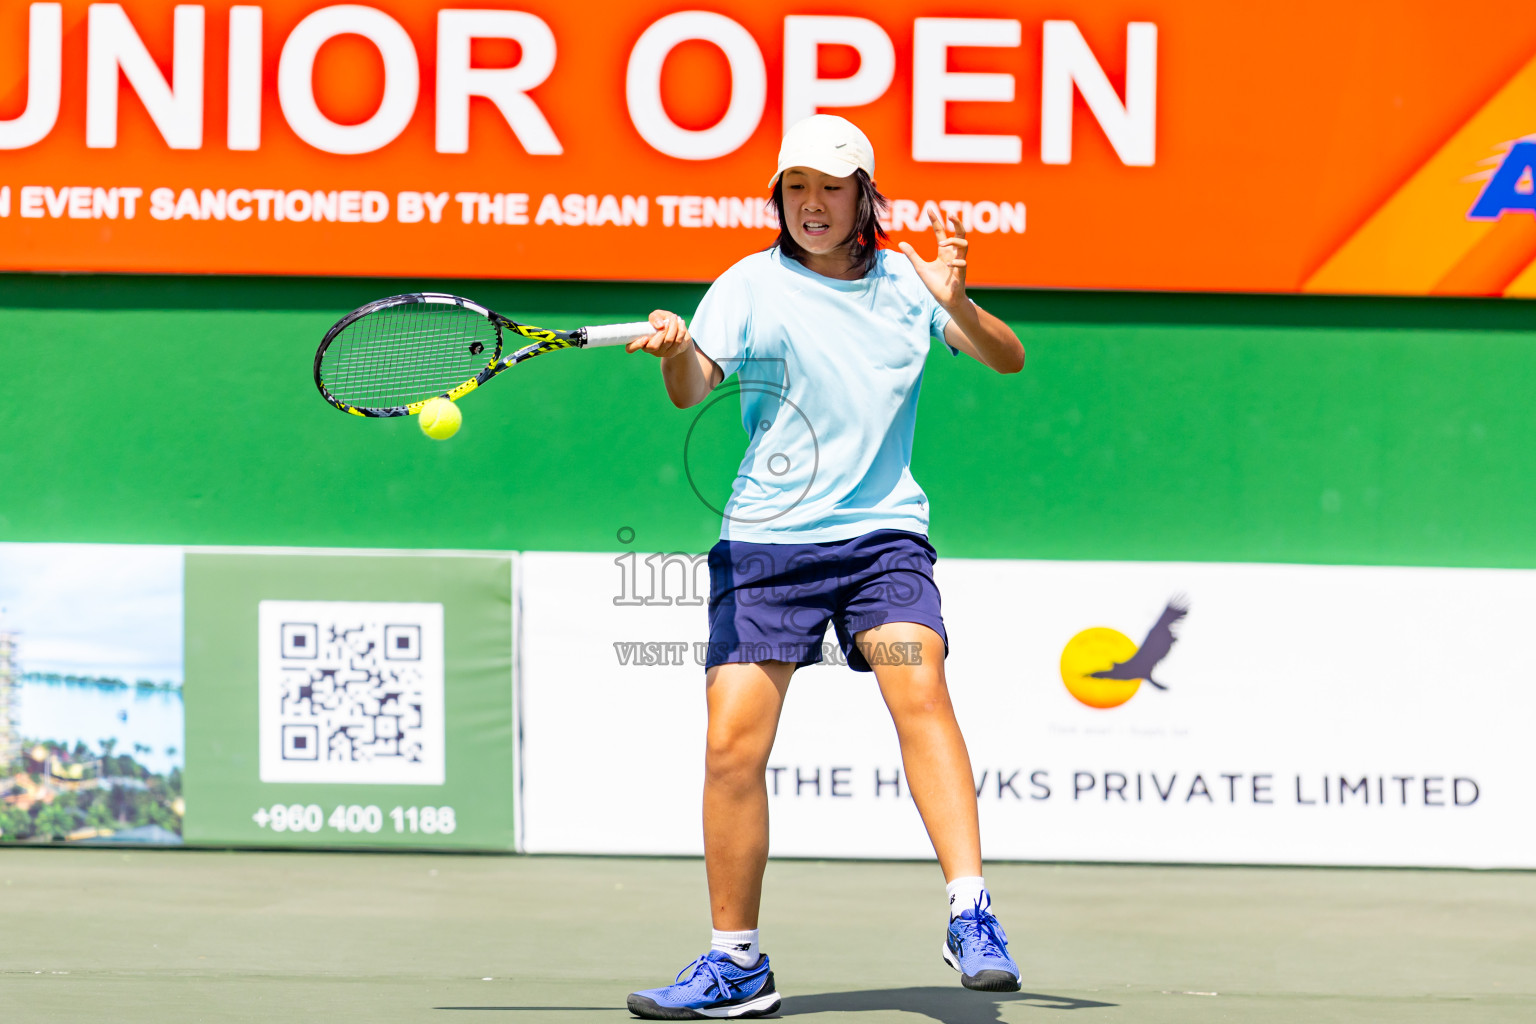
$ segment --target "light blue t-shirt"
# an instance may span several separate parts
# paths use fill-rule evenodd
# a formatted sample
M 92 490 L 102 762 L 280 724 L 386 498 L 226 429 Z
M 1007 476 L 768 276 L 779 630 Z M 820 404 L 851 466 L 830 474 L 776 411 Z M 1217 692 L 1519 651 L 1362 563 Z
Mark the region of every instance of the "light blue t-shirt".
M 774 248 L 743 259 L 714 281 L 690 324 L 696 343 L 728 376 L 738 373 L 743 424 L 749 439 L 722 521 L 721 539 L 777 543 L 807 543 L 846 540 L 883 528 L 927 535 L 929 520 L 927 498 L 909 470 L 923 366 L 933 338 L 941 338 L 951 319 L 923 284 L 904 255 L 883 250 L 874 268 L 861 280 L 843 281 L 816 274 Z

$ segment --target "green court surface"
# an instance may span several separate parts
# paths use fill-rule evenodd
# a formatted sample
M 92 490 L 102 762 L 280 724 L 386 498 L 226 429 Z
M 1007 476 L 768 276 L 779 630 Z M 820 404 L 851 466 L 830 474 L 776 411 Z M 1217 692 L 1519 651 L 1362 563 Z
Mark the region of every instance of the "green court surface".
M 445 1023 L 621 1021 L 628 991 L 664 983 L 708 942 L 702 863 L 695 860 L 479 856 L 26 849 L 1 850 L 0 1016 L 6 1021 L 433 1021 Z M 1375 1022 L 1530 1021 L 1536 1018 L 1536 874 L 1407 871 L 992 864 L 986 874 L 1024 975 L 1024 992 L 1008 995 L 967 992 L 940 959 L 944 894 L 937 868 L 928 864 L 776 861 L 769 867 L 763 933 L 784 999 L 781 1015 L 817 1022 L 978 1024 L 1066 1018 L 1078 1022 Z

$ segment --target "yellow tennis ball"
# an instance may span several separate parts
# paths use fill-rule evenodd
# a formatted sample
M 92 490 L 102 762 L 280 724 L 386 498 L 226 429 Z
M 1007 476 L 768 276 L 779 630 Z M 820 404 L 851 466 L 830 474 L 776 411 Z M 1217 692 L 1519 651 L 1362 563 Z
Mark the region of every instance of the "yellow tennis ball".
M 420 428 L 425 435 L 436 440 L 445 440 L 452 437 L 460 428 L 462 421 L 462 413 L 455 403 L 445 398 L 438 397 L 428 401 L 421 410 L 418 416 Z

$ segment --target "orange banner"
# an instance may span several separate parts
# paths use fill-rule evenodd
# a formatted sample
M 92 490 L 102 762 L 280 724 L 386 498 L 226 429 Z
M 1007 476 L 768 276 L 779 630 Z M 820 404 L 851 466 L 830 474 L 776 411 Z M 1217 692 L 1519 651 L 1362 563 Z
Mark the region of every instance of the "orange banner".
M 698 8 L 649 0 L 437 6 L 393 0 L 362 5 L 283 0 L 241 4 L 0 2 L 0 270 L 706 280 L 775 237 L 765 189 L 785 122 L 818 111 L 847 115 L 871 135 L 894 234 L 917 242 L 930 208 L 964 219 L 973 233 L 972 278 L 978 284 L 1044 287 L 1536 296 L 1536 6 L 1496 0 L 1473 9 L 1424 1 L 1240 5 L 1203 1 L 892 0 L 799 6 L 768 1 Z

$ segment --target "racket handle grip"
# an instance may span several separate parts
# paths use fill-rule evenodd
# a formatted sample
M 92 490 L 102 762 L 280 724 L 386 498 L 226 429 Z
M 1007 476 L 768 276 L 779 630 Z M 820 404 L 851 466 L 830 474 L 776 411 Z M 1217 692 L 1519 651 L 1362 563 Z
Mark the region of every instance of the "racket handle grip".
M 589 326 L 582 329 L 585 334 L 585 347 L 601 347 L 627 344 L 636 339 L 652 335 L 656 331 L 648 322 L 635 322 L 623 324 L 596 326 Z

